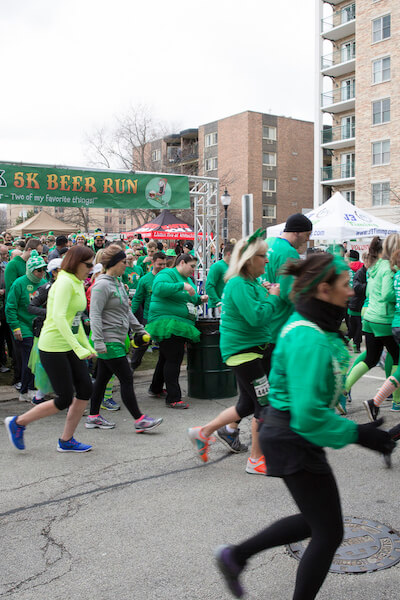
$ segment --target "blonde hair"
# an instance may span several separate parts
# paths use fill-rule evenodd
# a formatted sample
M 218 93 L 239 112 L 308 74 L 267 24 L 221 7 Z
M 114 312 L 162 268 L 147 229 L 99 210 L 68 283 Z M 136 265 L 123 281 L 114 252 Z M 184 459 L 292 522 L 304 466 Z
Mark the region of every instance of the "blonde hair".
M 106 248 L 102 250 L 102 254 L 99 260 L 99 262 L 103 265 L 103 269 L 106 270 L 108 264 L 112 258 L 114 256 L 120 252 L 121 252 L 121 248 L 119 244 L 113 243 Z
M 383 247 L 382 258 L 390 261 L 391 256 L 395 251 L 400 249 L 400 234 L 393 233 L 386 238 L 383 243 Z
M 256 254 L 266 253 L 268 248 L 266 241 L 260 238 L 258 238 L 246 248 L 248 238 L 241 238 L 235 245 L 230 260 L 229 267 L 224 278 L 226 281 L 238 275 L 247 275 L 247 265 L 249 261 L 251 261 Z
M 101 263 L 102 253 L 103 255 L 104 249 L 99 249 L 95 256 L 94 264 L 98 264 Z

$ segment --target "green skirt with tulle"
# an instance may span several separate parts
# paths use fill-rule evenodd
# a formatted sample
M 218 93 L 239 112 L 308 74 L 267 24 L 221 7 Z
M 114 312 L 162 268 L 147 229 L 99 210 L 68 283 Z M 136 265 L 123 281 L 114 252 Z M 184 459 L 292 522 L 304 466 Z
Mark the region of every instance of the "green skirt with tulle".
M 152 339 L 158 342 L 171 337 L 172 336 L 177 336 L 185 338 L 190 341 L 195 343 L 200 340 L 200 331 L 189 321 L 179 320 L 172 318 L 162 318 L 146 324 L 145 328 L 150 335 Z

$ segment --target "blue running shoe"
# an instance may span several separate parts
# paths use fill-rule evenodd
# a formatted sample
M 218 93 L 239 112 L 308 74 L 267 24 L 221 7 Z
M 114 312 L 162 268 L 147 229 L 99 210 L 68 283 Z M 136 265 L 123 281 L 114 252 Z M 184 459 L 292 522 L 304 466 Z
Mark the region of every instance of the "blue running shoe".
M 104 398 L 101 404 L 101 408 L 107 410 L 112 411 L 116 411 L 120 410 L 120 405 L 113 400 L 112 398 L 108 399 Z
M 25 428 L 25 426 L 21 426 L 16 423 L 17 415 L 12 417 L 7 417 L 4 422 L 11 442 L 16 448 L 20 450 L 24 450 L 25 448 L 23 436 Z
M 78 442 L 73 438 L 69 439 L 71 440 L 66 441 L 59 439 L 57 446 L 57 451 L 62 452 L 86 452 L 91 450 L 92 446 Z
M 391 406 L 390 411 L 397 412 L 399 412 L 400 410 L 400 403 L 397 403 L 393 401 L 392 404 L 392 408 Z

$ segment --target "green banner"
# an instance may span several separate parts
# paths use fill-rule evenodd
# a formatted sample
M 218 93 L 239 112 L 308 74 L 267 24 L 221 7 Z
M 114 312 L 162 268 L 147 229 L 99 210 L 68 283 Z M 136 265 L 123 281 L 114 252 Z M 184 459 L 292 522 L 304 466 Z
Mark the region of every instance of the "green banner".
M 187 176 L 150 173 L 144 173 L 83 170 L 69 167 L 55 167 L 6 163 L 0 163 L 0 203 L 47 206 L 130 209 L 173 209 L 190 208 L 189 185 Z

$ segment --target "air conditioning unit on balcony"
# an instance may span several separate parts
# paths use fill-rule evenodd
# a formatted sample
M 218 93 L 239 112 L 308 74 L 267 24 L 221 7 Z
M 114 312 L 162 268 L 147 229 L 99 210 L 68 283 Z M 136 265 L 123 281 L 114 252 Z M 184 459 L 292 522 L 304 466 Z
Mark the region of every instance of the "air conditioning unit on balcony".
M 265 166 L 265 169 L 269 171 L 273 170 L 274 167 L 272 166 Z
M 266 196 L 268 197 L 272 197 L 272 192 L 265 192 Z
M 274 140 L 270 139 L 268 139 L 266 140 L 267 144 L 273 144 L 274 142 Z

